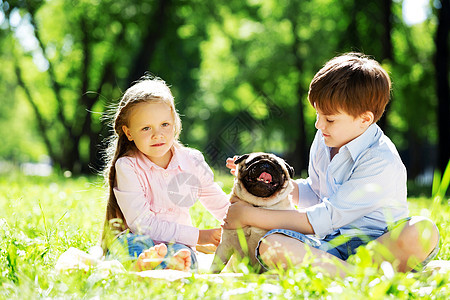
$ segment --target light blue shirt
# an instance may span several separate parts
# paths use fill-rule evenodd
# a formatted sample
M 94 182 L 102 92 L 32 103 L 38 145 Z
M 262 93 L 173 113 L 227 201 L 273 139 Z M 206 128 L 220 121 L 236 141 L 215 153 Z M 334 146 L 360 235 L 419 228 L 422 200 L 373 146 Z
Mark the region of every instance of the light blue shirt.
M 363 234 L 368 235 L 381 235 L 388 224 L 408 216 L 406 178 L 406 169 L 394 145 L 376 124 L 372 124 L 363 134 L 340 148 L 339 152 L 330 160 L 330 147 L 326 146 L 321 131 L 318 129 L 310 151 L 309 178 L 297 180 L 299 188 L 299 207 L 306 208 L 308 218 L 317 236 L 321 238 L 338 230 L 342 234 L 351 236 Z

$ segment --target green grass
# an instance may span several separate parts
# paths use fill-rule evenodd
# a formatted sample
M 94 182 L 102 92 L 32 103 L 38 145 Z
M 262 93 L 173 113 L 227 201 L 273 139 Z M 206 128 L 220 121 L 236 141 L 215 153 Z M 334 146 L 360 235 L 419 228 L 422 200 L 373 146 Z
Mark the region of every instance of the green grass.
M 37 298 L 88 299 L 94 298 L 105 299 L 130 298 L 145 299 L 256 299 L 277 298 L 281 299 L 314 298 L 351 299 L 365 295 L 370 298 L 385 298 L 406 299 L 413 298 L 450 299 L 449 274 L 432 273 L 386 274 L 371 264 L 369 252 L 362 251 L 359 255 L 357 272 L 353 276 L 342 279 L 326 276 L 308 265 L 286 271 L 275 270 L 263 275 L 252 274 L 244 265 L 240 265 L 243 278 L 199 278 L 194 276 L 171 282 L 156 279 L 141 280 L 129 273 L 111 275 L 104 278 L 95 277 L 93 271 L 81 271 L 69 274 L 60 274 L 54 271 L 55 262 L 60 255 L 70 247 L 75 247 L 85 251 L 98 243 L 103 220 L 106 200 L 102 179 L 94 177 L 67 178 L 57 177 L 44 178 L 26 177 L 18 173 L 0 176 L 0 299 L 33 299 Z M 437 259 L 450 260 L 450 210 L 449 199 L 444 197 L 428 198 L 409 198 L 411 214 L 431 217 L 437 224 L 441 234 L 441 249 Z M 194 224 L 202 228 L 216 227 L 219 223 L 197 203 L 191 210 Z M 224 183 L 224 190 L 229 192 L 231 185 L 231 176 L 218 176 L 217 180 Z

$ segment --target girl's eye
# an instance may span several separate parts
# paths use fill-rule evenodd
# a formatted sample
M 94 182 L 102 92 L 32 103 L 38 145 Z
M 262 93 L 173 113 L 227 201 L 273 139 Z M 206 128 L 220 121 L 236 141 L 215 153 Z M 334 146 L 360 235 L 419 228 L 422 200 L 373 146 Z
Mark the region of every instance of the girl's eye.
M 146 127 L 142 128 L 142 131 L 146 131 L 150 130 L 150 127 Z
M 333 123 L 335 121 L 333 120 L 327 119 L 326 121 L 330 123 Z
M 162 124 L 162 127 L 166 127 L 170 126 L 170 123 L 166 122 Z

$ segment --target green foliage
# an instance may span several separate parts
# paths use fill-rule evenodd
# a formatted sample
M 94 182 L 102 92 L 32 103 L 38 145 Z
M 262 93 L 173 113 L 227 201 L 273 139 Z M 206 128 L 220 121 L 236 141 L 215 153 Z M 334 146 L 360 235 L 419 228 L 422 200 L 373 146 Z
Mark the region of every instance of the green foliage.
M 400 150 L 409 151 L 411 159 L 407 163 L 413 178 L 423 170 L 424 145 L 437 145 L 437 135 L 435 79 L 432 61 L 434 51 L 433 36 L 436 29 L 436 9 L 424 23 L 408 26 L 402 20 L 402 1 L 392 1 L 389 13 L 383 5 L 391 1 L 317 0 L 311 1 L 161 1 L 157 0 L 133 1 L 92 0 L 74 1 L 1 1 L 0 10 L 0 81 L 0 103 L 3 108 L 0 114 L 0 134 L 4 141 L 0 154 L 2 160 L 37 161 L 47 154 L 61 169 L 87 173 L 90 165 L 98 168 L 103 164 L 99 150 L 102 139 L 109 134 L 107 126 L 100 121 L 100 116 L 112 102 L 116 102 L 123 91 L 146 71 L 161 77 L 171 84 L 183 122 L 182 142 L 206 151 L 207 157 L 219 168 L 223 168 L 223 157 L 259 150 L 278 153 L 291 160 L 299 173 L 306 168 L 308 148 L 314 135 L 314 111 L 307 101 L 307 91 L 312 77 L 327 60 L 340 53 L 351 51 L 362 51 L 380 61 L 389 71 L 394 81 L 392 103 L 387 114 L 387 131 Z
M 414 143 L 436 142 L 437 134 L 435 130 L 437 101 L 434 87 L 435 83 L 435 79 L 430 75 L 434 72 L 432 63 L 428 63 L 432 57 L 434 49 L 433 42 L 433 36 L 425 34 L 435 30 L 435 22 L 430 21 L 410 27 L 400 24 L 396 27 L 392 34 L 394 47 L 397 49 L 395 59 L 395 63 L 389 69 L 394 84 L 393 93 L 392 108 L 390 118 L 392 125 L 392 134 L 399 148 L 403 148 Z M 414 36 L 418 37 L 416 39 L 412 38 Z
M 196 275 L 171 282 L 157 279 L 141 279 L 130 273 L 117 274 L 99 278 L 95 276 L 92 270 L 60 274 L 53 269 L 57 258 L 71 246 L 86 251 L 94 245 L 98 244 L 104 215 L 105 193 L 101 179 L 92 177 L 67 178 L 51 177 L 25 177 L 19 172 L 0 177 L 0 264 L 2 272 L 0 278 L 0 299 L 68 298 L 89 298 L 116 299 L 118 294 L 125 298 L 148 299 L 219 299 L 281 299 L 320 298 L 347 299 L 364 295 L 376 299 L 384 298 L 407 299 L 414 298 L 445 299 L 450 297 L 448 274 L 436 272 L 430 273 L 393 273 L 387 264 L 378 269 L 372 264 L 369 250 L 361 249 L 355 258 L 356 270 L 354 274 L 343 279 L 327 276 L 307 262 L 301 267 L 284 270 L 274 270 L 261 275 L 255 274 L 244 264 L 237 265 L 242 275 L 235 277 L 203 277 Z M 450 235 L 450 206 L 446 198 L 438 202 L 428 198 L 410 199 L 411 214 L 431 217 L 437 224 L 441 233 L 441 248 L 437 259 L 450 260 Z M 201 205 L 196 204 L 191 210 L 194 224 L 202 228 L 212 228 L 219 224 Z M 232 184 L 232 176 L 224 174 L 216 178 L 223 186 L 225 191 L 229 192 Z M 445 174 L 440 183 L 448 181 Z

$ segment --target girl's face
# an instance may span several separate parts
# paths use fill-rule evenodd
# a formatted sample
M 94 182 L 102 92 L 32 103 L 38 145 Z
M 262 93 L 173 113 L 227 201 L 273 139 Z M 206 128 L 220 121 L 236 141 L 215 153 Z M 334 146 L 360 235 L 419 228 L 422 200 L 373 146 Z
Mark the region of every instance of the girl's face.
M 373 122 L 373 115 L 371 112 L 367 112 L 358 117 L 354 117 L 345 113 L 340 113 L 332 115 L 325 115 L 315 106 L 317 118 L 315 125 L 316 128 L 321 130 L 325 143 L 328 147 L 335 148 L 338 150 L 344 145 L 361 135 Z
M 148 103 L 143 102 L 135 106 L 132 111 L 129 118 L 129 126 L 123 126 L 122 129 L 129 140 L 134 142 L 138 150 L 148 157 L 153 163 L 165 169 L 170 162 L 172 155 L 171 149 L 174 143 L 174 121 L 171 109 L 169 105 L 160 102 Z

